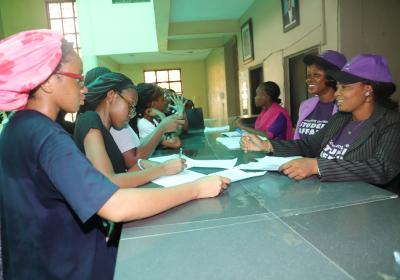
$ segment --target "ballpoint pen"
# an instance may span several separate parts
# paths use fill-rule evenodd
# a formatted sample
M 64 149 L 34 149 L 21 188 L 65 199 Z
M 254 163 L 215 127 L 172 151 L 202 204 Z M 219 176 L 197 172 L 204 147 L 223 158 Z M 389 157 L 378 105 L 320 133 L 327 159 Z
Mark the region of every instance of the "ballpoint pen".
M 244 133 L 242 129 L 238 128 L 236 128 L 236 132 L 237 132 L 242 136 Z
M 180 148 L 179 153 L 179 158 L 182 158 L 183 150 L 184 149 Z

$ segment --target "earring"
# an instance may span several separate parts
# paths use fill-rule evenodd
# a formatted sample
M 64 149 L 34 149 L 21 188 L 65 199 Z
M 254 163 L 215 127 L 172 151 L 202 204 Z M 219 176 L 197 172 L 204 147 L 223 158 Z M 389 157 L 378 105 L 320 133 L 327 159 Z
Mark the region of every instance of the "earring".
M 365 96 L 368 96 L 366 97 L 370 96 L 370 91 L 366 92 L 365 91 Z

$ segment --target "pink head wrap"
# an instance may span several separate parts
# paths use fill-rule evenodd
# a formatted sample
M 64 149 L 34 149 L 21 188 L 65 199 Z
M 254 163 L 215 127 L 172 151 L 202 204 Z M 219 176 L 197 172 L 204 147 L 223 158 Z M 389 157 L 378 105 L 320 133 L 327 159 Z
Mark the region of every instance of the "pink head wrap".
M 59 63 L 62 56 L 61 45 L 62 35 L 53 31 L 45 29 L 22 32 L 15 34 L 0 41 L 0 110 L 9 111 L 23 109 L 27 102 L 29 92 L 44 82 L 53 72 Z

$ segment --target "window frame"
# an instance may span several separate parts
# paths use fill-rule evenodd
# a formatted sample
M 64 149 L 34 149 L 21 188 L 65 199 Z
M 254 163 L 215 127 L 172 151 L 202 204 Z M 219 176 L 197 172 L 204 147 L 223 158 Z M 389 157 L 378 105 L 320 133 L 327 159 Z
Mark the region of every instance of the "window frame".
M 183 89 L 182 72 L 181 68 L 167 68 L 165 69 L 149 69 L 143 70 L 144 81 L 147 83 L 146 78 L 146 72 L 155 72 L 155 76 L 156 80 L 154 83 L 157 85 L 161 84 L 162 83 L 168 83 L 168 89 L 172 89 L 170 87 L 170 83 L 179 82 L 181 86 L 181 91 L 176 93 L 179 95 L 181 95 L 183 96 L 184 91 Z M 167 71 L 168 73 L 168 79 L 167 81 L 159 82 L 157 80 L 157 72 L 161 72 L 162 71 Z M 169 73 L 169 71 L 175 71 L 178 70 L 180 74 L 180 80 L 170 80 Z
M 81 52 L 81 47 L 79 39 L 78 41 L 78 37 L 81 33 L 77 31 L 77 24 L 78 26 L 77 18 L 77 14 L 75 13 L 76 9 L 76 0 L 45 0 L 45 3 L 46 11 L 48 28 L 52 30 L 51 25 L 51 20 L 57 19 L 61 20 L 62 29 L 62 33 L 64 37 L 67 35 L 72 35 L 75 37 L 76 47 L 74 47 L 74 49 L 79 55 Z M 72 17 L 64 17 L 62 13 L 61 4 L 63 3 L 72 3 L 73 7 L 72 12 Z M 51 18 L 49 4 L 59 4 L 60 6 L 61 17 L 53 18 Z M 72 19 L 74 23 L 74 33 L 65 33 L 64 28 L 64 19 Z

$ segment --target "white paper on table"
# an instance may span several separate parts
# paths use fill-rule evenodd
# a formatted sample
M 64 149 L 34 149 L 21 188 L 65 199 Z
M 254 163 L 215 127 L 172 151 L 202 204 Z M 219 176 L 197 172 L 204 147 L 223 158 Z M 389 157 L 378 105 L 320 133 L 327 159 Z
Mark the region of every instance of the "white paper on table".
M 180 173 L 175 175 L 166 176 L 162 176 L 157 179 L 153 180 L 152 182 L 162 186 L 165 187 L 170 187 L 185 183 L 191 182 L 202 177 L 207 176 L 207 175 L 196 172 L 189 170 L 185 170 Z
M 241 137 L 241 134 L 239 132 L 235 131 L 231 131 L 227 132 L 224 132 L 220 134 L 228 137 Z
M 156 157 L 149 158 L 149 160 L 157 162 L 162 163 L 168 160 L 179 158 L 179 154 L 173 154 L 171 155 Z
M 217 136 L 216 141 L 220 143 L 226 147 L 231 150 L 238 149 L 240 149 L 240 137 L 218 137 Z
M 186 168 L 196 167 L 209 168 L 219 168 L 230 169 L 234 167 L 237 161 L 237 158 L 226 160 L 198 160 L 192 159 L 182 154 L 182 158 L 186 160 L 186 164 L 187 166 Z M 175 154 L 171 155 L 151 158 L 150 159 L 150 160 L 162 163 L 168 160 L 175 159 L 179 157 L 179 154 Z
M 186 156 L 181 157 L 185 159 L 186 159 L 187 168 L 195 167 L 210 168 L 219 168 L 230 169 L 234 167 L 237 161 L 237 158 L 226 160 L 195 160 L 190 158 Z
M 208 132 L 223 131 L 228 130 L 228 132 L 230 128 L 229 125 L 225 125 L 227 126 L 213 127 L 205 127 L 204 132 Z
M 297 156 L 291 157 L 283 157 L 267 156 L 263 158 L 256 158 L 257 162 L 251 162 L 247 164 L 242 164 L 235 167 L 235 169 L 254 170 L 263 170 L 274 171 L 278 171 L 280 166 L 287 162 L 301 157 Z
M 259 172 L 247 172 L 234 168 L 236 169 L 231 169 L 218 172 L 210 174 L 208 175 L 217 175 L 229 178 L 232 181 L 230 182 L 235 182 L 241 180 L 258 176 L 261 176 L 265 174 L 266 172 L 267 171 Z

